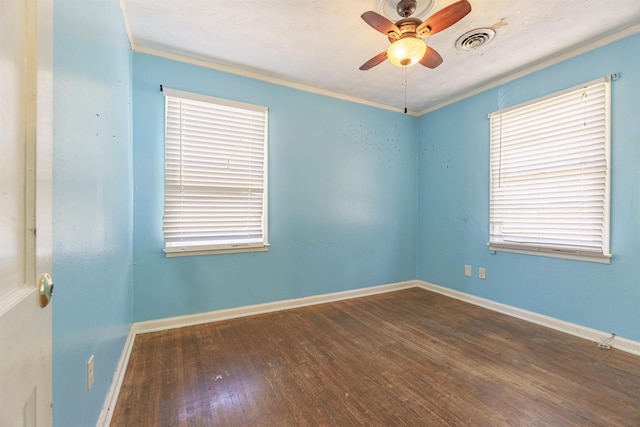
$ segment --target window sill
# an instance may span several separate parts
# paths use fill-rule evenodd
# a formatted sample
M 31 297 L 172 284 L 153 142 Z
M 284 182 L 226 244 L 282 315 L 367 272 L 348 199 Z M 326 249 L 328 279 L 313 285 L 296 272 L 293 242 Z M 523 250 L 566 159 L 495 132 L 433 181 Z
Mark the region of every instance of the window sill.
M 591 254 L 577 251 L 575 252 L 565 252 L 551 249 L 539 248 L 533 248 L 529 249 L 525 248 L 516 248 L 512 247 L 495 245 L 488 243 L 489 250 L 522 254 L 548 257 L 590 262 L 606 264 L 611 264 L 611 255 Z
M 228 254 L 252 252 L 267 252 L 269 248 L 268 243 L 263 245 L 246 246 L 236 247 L 205 247 L 201 246 L 183 247 L 168 247 L 164 249 L 165 255 L 168 258 L 177 257 L 222 254 Z

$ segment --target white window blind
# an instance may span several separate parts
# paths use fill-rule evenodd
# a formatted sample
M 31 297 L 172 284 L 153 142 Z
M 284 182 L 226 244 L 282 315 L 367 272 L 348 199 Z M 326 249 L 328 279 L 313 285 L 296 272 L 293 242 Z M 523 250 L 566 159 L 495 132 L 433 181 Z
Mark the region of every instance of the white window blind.
M 166 255 L 182 253 L 251 250 L 268 247 L 267 236 L 267 108 L 164 88 L 165 101 L 165 193 L 163 227 Z
M 602 262 L 609 262 L 610 101 L 610 83 L 607 77 L 562 92 L 490 114 L 490 249 L 505 250 Z

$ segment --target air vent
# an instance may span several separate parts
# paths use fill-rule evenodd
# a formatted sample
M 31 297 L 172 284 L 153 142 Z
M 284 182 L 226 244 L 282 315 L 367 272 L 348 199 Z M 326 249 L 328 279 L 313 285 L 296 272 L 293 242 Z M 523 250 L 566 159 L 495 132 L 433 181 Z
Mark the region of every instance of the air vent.
M 467 32 L 457 39 L 455 45 L 458 50 L 468 51 L 472 51 L 488 43 L 493 39 L 495 35 L 495 31 L 490 28 L 480 28 Z

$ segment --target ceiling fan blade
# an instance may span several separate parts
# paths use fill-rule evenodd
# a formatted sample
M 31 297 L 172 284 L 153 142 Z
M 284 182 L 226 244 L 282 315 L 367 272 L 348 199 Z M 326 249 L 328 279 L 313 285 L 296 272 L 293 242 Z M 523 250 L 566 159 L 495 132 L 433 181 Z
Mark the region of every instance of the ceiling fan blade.
M 459 21 L 471 11 L 471 4 L 466 0 L 461 0 L 441 10 L 431 16 L 416 29 L 416 33 L 426 32 L 423 37 L 437 33 L 449 27 Z
M 367 70 L 381 63 L 387 59 L 387 52 L 386 50 L 372 58 L 359 67 L 360 70 Z
M 443 61 L 443 60 L 439 53 L 431 47 L 427 46 L 427 51 L 419 62 L 423 66 L 433 69 L 440 65 Z
M 386 36 L 391 32 L 396 32 L 399 36 L 400 32 L 398 27 L 391 21 L 385 17 L 373 11 L 367 11 L 360 16 L 366 23 Z

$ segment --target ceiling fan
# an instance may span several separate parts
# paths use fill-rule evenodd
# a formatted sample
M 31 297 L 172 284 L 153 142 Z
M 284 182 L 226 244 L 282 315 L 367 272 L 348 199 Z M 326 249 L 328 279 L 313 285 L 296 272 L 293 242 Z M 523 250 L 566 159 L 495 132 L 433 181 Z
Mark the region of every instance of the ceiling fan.
M 391 44 L 388 49 L 375 56 L 360 66 L 359 70 L 367 70 L 381 63 L 387 59 L 393 64 L 400 67 L 406 67 L 419 63 L 428 68 L 435 68 L 441 64 L 443 60 L 439 53 L 427 45 L 422 39 L 444 30 L 459 21 L 471 11 L 471 4 L 466 0 L 461 0 L 442 9 L 424 21 L 414 17 L 410 17 L 416 10 L 417 0 L 400 0 L 397 5 L 397 11 L 401 19 L 394 23 L 385 17 L 373 11 L 367 11 L 361 15 L 362 19 L 373 28 L 387 36 Z

